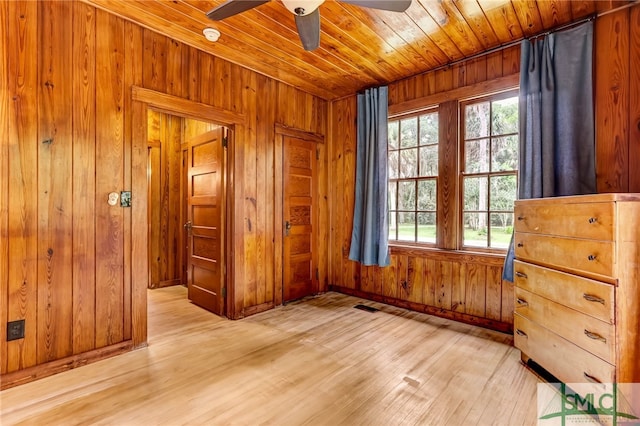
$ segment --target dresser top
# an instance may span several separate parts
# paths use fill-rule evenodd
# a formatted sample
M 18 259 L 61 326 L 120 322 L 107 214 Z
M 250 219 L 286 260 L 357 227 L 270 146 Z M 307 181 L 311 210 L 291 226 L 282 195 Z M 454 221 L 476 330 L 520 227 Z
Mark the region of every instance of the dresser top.
M 565 204 L 580 203 L 618 202 L 625 201 L 633 201 L 640 202 L 640 193 L 603 193 L 599 194 L 580 195 L 570 196 L 566 196 L 517 200 L 514 202 L 517 204 L 523 202 L 529 204 L 538 204 L 561 203 Z

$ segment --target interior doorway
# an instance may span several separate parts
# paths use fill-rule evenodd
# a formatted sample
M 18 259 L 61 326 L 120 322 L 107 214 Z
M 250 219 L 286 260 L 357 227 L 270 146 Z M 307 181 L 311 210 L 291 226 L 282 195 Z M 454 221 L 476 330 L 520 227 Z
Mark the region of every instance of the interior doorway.
M 153 288 L 181 285 L 189 288 L 188 297 L 194 303 L 222 316 L 226 315 L 225 302 L 225 277 L 224 270 L 226 193 L 225 189 L 226 157 L 223 141 L 227 134 L 227 129 L 215 123 L 174 115 L 149 108 L 147 112 L 148 166 L 148 262 L 149 266 L 148 287 Z

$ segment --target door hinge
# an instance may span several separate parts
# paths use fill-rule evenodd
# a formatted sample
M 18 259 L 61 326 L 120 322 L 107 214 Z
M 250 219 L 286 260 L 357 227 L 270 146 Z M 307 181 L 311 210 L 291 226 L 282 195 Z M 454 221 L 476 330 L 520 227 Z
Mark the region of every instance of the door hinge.
M 320 158 L 320 151 L 318 147 L 316 150 L 316 159 L 319 160 Z
M 222 139 L 222 144 L 223 148 L 227 148 L 228 146 L 228 137 L 226 136 L 225 135 Z
M 226 287 L 223 287 L 221 290 L 221 296 L 224 298 L 226 298 Z

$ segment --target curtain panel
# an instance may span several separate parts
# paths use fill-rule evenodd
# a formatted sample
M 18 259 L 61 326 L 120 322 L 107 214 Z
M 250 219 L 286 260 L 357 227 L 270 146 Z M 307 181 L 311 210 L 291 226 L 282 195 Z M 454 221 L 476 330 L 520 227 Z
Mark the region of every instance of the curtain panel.
M 593 22 L 589 21 L 574 28 L 531 41 L 522 41 L 519 102 L 520 138 L 519 185 L 518 198 L 523 199 L 596 193 L 592 59 L 593 53 Z M 513 282 L 513 268 L 514 252 L 512 239 L 505 261 L 503 279 Z
M 388 130 L 388 89 L 385 85 L 378 88 L 368 89 L 363 93 L 357 95 L 357 141 L 355 195 L 352 236 L 349 255 L 349 259 L 367 265 L 388 266 L 390 262 L 388 246 L 388 208 L 387 204 L 388 164 L 387 134 Z

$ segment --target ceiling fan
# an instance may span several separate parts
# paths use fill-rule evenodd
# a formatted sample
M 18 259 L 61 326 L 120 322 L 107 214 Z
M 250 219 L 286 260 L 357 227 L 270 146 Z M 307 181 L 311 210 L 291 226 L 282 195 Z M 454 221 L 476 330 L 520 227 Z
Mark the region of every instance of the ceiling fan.
M 310 51 L 316 49 L 320 43 L 320 19 L 319 6 L 326 0 L 282 0 L 282 2 L 288 10 L 294 14 L 297 28 L 300 39 L 305 50 Z M 246 11 L 261 5 L 271 0 L 227 0 L 226 2 L 218 6 L 207 13 L 208 18 L 218 21 Z M 398 12 L 403 12 L 411 5 L 411 0 L 339 0 L 345 3 L 376 9 Z

